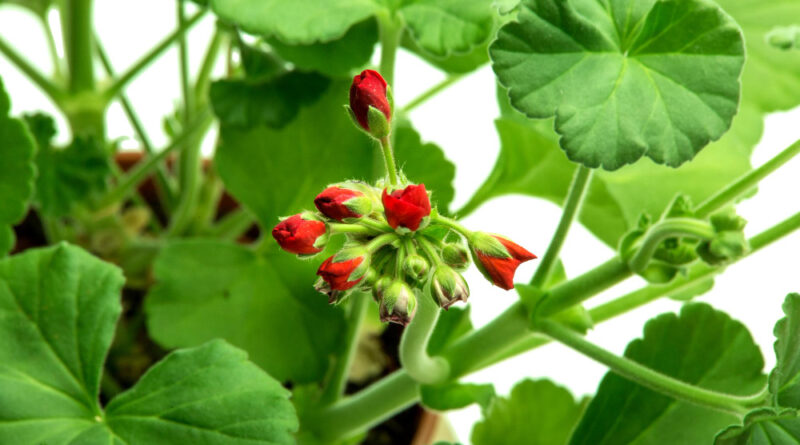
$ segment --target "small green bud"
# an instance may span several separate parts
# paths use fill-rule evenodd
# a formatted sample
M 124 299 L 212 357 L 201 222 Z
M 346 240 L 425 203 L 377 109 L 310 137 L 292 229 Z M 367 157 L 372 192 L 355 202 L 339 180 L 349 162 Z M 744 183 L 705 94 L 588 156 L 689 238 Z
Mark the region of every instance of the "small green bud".
M 442 308 L 447 309 L 453 304 L 458 301 L 462 301 L 466 302 L 469 296 L 469 288 L 463 276 L 448 266 L 440 265 L 436 270 L 431 281 L 431 293 L 436 301 Z
M 372 294 L 375 301 L 380 303 L 386 290 L 393 282 L 394 280 L 391 276 L 385 275 L 379 278 L 378 278 L 372 288 Z
M 405 271 L 410 277 L 416 281 L 420 281 L 424 279 L 429 269 L 429 264 L 427 260 L 418 254 L 412 254 L 405 258 L 403 266 Z
M 449 266 L 460 271 L 466 270 L 470 262 L 470 256 L 467 247 L 460 243 L 446 243 L 441 250 L 442 261 Z
M 387 322 L 391 322 L 403 325 L 407 325 L 413 318 L 415 314 L 417 302 L 414 292 L 406 283 L 401 280 L 394 280 L 392 284 L 385 290 L 379 309 L 381 321 Z

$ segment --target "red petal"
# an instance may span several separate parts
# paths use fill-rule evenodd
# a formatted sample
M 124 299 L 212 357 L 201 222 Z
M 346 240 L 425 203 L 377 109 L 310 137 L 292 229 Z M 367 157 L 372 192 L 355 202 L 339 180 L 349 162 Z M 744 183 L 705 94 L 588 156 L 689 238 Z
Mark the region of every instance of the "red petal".
M 308 255 L 320 252 L 322 249 L 313 246 L 318 237 L 324 234 L 326 230 L 325 224 L 319 221 L 303 219 L 300 215 L 294 215 L 279 223 L 272 231 L 272 235 L 283 249 L 291 253 Z

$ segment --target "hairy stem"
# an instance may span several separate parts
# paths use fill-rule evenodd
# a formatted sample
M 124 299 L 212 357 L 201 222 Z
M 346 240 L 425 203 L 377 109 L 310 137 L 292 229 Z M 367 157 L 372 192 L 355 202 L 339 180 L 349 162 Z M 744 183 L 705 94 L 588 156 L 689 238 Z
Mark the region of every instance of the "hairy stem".
M 395 159 L 390 137 L 389 136 L 380 139 L 380 143 L 385 163 L 385 167 L 389 180 L 390 185 L 394 187 L 398 185 L 398 177 Z
M 541 288 L 548 279 L 557 260 L 561 249 L 565 241 L 572 223 L 579 213 L 582 203 L 591 180 L 592 173 L 592 169 L 579 165 L 575 172 L 565 201 L 563 207 L 562 215 L 548 247 L 540 261 L 534 275 L 531 280 L 530 284 L 535 287 Z
M 349 307 L 347 317 L 347 329 L 344 336 L 344 348 L 338 356 L 335 361 L 332 375 L 322 395 L 321 400 L 322 404 L 329 404 L 338 400 L 344 392 L 346 386 L 348 374 L 357 351 L 360 330 L 371 298 L 368 294 L 356 292 L 350 297 Z

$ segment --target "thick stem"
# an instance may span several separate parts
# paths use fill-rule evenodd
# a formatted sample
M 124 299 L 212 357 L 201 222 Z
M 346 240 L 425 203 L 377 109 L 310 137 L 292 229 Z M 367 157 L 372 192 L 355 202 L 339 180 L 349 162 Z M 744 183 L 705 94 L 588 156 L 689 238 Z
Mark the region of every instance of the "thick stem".
M 210 77 L 215 64 L 218 58 L 220 50 L 225 39 L 226 33 L 217 26 L 208 47 L 196 79 L 194 87 L 195 101 L 200 103 L 205 101 L 207 92 L 210 82 Z
M 64 0 L 62 12 L 62 24 L 69 75 L 69 90 L 73 93 L 85 92 L 94 90 L 95 83 L 93 59 L 92 55 L 93 47 L 92 0 Z
M 256 222 L 256 218 L 247 210 L 243 208 L 239 208 L 221 218 L 217 223 L 207 231 L 208 235 L 216 238 L 220 238 L 226 240 L 234 241 L 238 239 L 252 227 Z
M 385 169 L 389 178 L 390 185 L 394 187 L 398 185 L 398 178 L 396 164 L 394 154 L 390 137 L 389 136 L 380 139 L 380 143 L 385 163 Z
M 369 253 L 375 253 L 381 248 L 393 242 L 399 238 L 395 233 L 385 233 L 371 240 L 365 247 Z
M 344 392 L 346 386 L 348 374 L 357 351 L 360 330 L 369 304 L 370 297 L 368 294 L 355 292 L 350 298 L 349 308 L 347 316 L 347 329 L 344 336 L 344 348 L 336 359 L 333 372 L 321 398 L 321 403 L 325 404 L 329 404 L 338 400 Z
M 638 273 L 644 271 L 651 260 L 657 249 L 664 240 L 675 237 L 686 237 L 695 238 L 701 240 L 709 240 L 715 236 L 715 232 L 710 223 L 692 218 L 673 218 L 658 222 L 649 229 L 635 254 L 629 259 L 629 266 L 633 271 Z
M 472 233 L 473 232 L 453 219 L 445 217 L 437 213 L 433 213 L 431 217 L 432 221 L 449 227 L 459 233 L 463 236 L 468 239 L 471 237 Z
M 759 167 L 749 172 L 730 185 L 721 190 L 698 206 L 695 210 L 696 217 L 705 217 L 731 203 L 756 186 L 760 181 L 785 164 L 800 152 L 800 139 L 780 153 Z
M 418 304 L 415 316 L 404 330 L 399 347 L 399 357 L 401 365 L 414 380 L 424 384 L 437 384 L 446 381 L 449 375 L 450 367 L 448 362 L 442 357 L 431 357 L 427 352 L 429 340 L 440 314 L 440 309 L 428 292 L 422 292 L 417 294 Z
M 538 310 L 538 316 L 548 317 L 581 303 L 604 290 L 618 283 L 631 276 L 631 271 L 625 263 L 619 257 L 615 257 L 610 260 L 587 272 L 573 279 L 560 284 L 548 291 Z
M 765 400 L 766 394 L 762 392 L 751 396 L 740 396 L 713 391 L 683 382 L 642 365 L 625 357 L 618 356 L 590 342 L 578 333 L 552 320 L 542 320 L 538 327 L 541 332 L 567 346 L 609 367 L 612 371 L 625 378 L 673 398 L 698 405 L 736 414 L 747 412 L 746 408 L 757 406 Z
M 562 215 L 555 232 L 545 253 L 541 259 L 534 275 L 531 280 L 530 284 L 535 287 L 541 288 L 547 280 L 550 275 L 559 255 L 573 221 L 578 215 L 592 176 L 592 169 L 579 165 L 574 174 L 563 208 Z
M 139 74 L 165 51 L 181 36 L 201 19 L 205 13 L 205 10 L 201 10 L 183 23 L 179 28 L 169 35 L 114 81 L 103 93 L 105 98 L 109 101 L 125 88 L 129 82 Z
M 66 94 L 64 90 L 55 84 L 40 72 L 21 55 L 6 41 L 0 38 L 0 53 L 4 55 L 7 59 L 23 73 L 27 76 L 27 78 L 43 91 L 56 105 L 61 106 L 63 100 Z
M 458 81 L 465 76 L 462 74 L 452 74 L 447 76 L 444 80 L 422 93 L 403 107 L 403 112 L 408 113 L 440 92 Z

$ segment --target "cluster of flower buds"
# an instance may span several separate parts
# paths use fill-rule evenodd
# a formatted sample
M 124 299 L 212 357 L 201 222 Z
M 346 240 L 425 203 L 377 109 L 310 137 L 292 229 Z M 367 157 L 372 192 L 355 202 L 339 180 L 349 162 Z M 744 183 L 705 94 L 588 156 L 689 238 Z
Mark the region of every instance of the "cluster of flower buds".
M 409 183 L 400 173 L 399 186 L 387 186 L 380 180 L 376 186 L 356 181 L 352 181 L 331 185 L 320 193 L 314 201 L 317 212 L 306 211 L 284 219 L 273 229 L 272 234 L 283 249 L 305 259 L 324 251 L 332 235 L 341 234 L 347 238 L 340 250 L 323 261 L 317 272 L 316 289 L 328 296 L 330 303 L 339 303 L 353 291 L 370 292 L 379 304 L 381 320 L 406 325 L 414 316 L 419 298 L 431 298 L 445 310 L 458 301 L 467 301 L 469 288 L 462 274 L 473 258 L 479 269 L 490 282 L 506 290 L 512 289 L 515 271 L 521 263 L 536 258 L 532 253 L 502 236 L 470 231 L 451 219 L 441 216 L 431 205 L 429 194 L 424 184 Z M 393 107 L 390 89 L 378 72 L 366 70 L 354 78 L 350 91 L 350 104 L 347 108 L 356 126 L 374 138 L 386 143 L 390 134 Z

